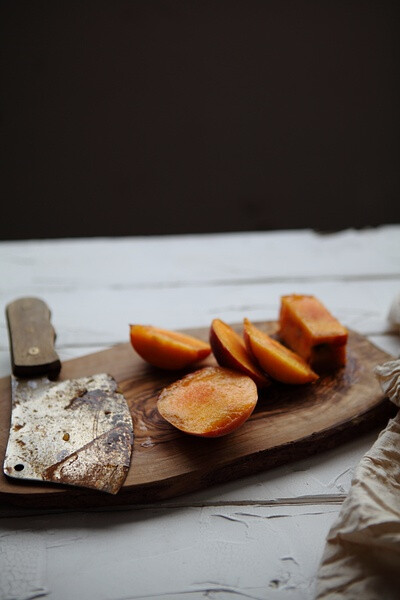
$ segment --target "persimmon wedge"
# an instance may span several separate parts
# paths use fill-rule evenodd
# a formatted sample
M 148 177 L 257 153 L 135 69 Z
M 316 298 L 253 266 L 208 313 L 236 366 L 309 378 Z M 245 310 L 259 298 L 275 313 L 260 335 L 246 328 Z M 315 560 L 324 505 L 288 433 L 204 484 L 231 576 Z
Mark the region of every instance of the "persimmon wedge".
M 238 372 L 221 367 L 206 367 L 189 374 L 164 388 L 159 395 L 157 403 L 158 412 L 164 419 L 183 432 L 197 436 L 206 437 L 219 437 L 227 434 L 237 429 L 250 417 L 256 405 L 258 397 L 257 387 L 251 378 Z
M 244 337 L 247 349 L 252 354 L 259 365 L 269 376 L 278 381 L 287 384 L 304 384 L 316 381 L 318 376 L 301 357 L 265 333 L 251 323 L 248 319 L 244 319 Z
M 211 348 L 209 344 L 192 336 L 148 325 L 130 325 L 130 337 L 131 343 L 136 352 L 147 362 L 152 365 L 163 369 L 172 370 L 178 370 L 184 368 L 205 358 L 211 353 Z
M 210 330 L 210 344 L 214 355 L 219 365 L 228 368 L 238 371 L 252 378 L 258 387 L 266 387 L 270 382 L 266 375 L 260 370 L 249 353 L 241 336 L 234 331 L 234 329 L 220 319 L 213 319 Z

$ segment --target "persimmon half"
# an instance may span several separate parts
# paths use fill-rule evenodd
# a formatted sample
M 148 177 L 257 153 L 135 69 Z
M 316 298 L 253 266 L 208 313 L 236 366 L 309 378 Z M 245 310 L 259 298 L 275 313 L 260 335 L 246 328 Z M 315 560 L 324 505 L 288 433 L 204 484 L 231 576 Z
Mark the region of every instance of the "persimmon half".
M 260 387 L 266 387 L 270 382 L 266 375 L 260 370 L 249 353 L 241 336 L 231 327 L 220 319 L 213 319 L 210 330 L 210 344 L 214 355 L 219 365 L 228 368 L 239 371 L 244 374 L 252 378 L 255 383 Z
M 131 343 L 136 352 L 147 362 L 152 365 L 163 369 L 172 370 L 178 370 L 184 368 L 205 358 L 211 353 L 211 348 L 209 344 L 192 336 L 148 325 L 130 325 L 130 337 Z
M 318 376 L 309 366 L 304 359 L 262 331 L 251 323 L 248 319 L 244 319 L 244 337 L 247 349 L 253 356 L 262 369 L 272 378 L 280 382 L 287 384 L 303 384 L 312 382 L 317 380 Z
M 227 434 L 235 430 L 249 418 L 255 407 L 258 399 L 257 386 L 251 378 L 238 372 L 218 367 L 206 367 L 191 373 L 176 381 L 163 389 L 159 395 L 157 403 L 158 412 L 164 419 L 183 432 L 197 436 L 206 437 L 219 437 Z

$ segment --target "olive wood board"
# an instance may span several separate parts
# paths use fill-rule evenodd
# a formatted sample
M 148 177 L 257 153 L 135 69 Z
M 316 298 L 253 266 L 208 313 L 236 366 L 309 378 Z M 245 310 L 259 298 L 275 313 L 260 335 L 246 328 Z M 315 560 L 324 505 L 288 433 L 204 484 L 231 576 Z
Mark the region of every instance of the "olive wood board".
M 394 413 L 395 406 L 384 398 L 373 371 L 374 367 L 393 357 L 376 347 L 360 334 L 349 331 L 347 366 L 332 374 L 321 377 L 315 384 L 296 386 L 273 383 L 259 395 L 258 403 L 250 419 L 234 432 L 220 438 L 200 438 L 180 432 L 162 418 L 156 408 L 157 395 L 164 386 L 180 378 L 189 371 L 171 372 L 163 371 L 146 364 L 133 350 L 129 343 L 120 344 L 109 349 L 68 361 L 63 364 L 60 379 L 66 379 L 106 372 L 115 377 L 127 400 L 133 417 L 135 439 L 130 470 L 122 489 L 115 495 L 72 487 L 63 487 L 52 484 L 15 482 L 1 473 L 0 488 L 0 502 L 31 508 L 72 508 L 79 509 L 100 506 L 121 506 L 131 504 L 148 504 L 194 491 L 215 484 L 232 480 L 312 455 L 334 447 L 366 431 L 383 427 Z M 0 462 L 3 463 L 9 428 L 11 403 L 10 376 L 0 380 Z M 205 328 L 184 331 L 208 341 L 209 329 Z M 276 322 L 256 323 L 262 329 L 272 335 L 276 330 Z M 212 356 L 190 369 L 216 364 Z M 242 326 L 234 325 L 239 332 Z

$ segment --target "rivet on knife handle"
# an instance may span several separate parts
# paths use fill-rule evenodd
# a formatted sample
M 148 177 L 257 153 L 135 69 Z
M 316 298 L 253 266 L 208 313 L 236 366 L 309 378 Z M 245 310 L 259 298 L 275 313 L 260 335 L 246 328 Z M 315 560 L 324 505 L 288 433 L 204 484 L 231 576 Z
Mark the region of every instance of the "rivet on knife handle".
M 54 348 L 55 332 L 50 320 L 51 314 L 49 309 L 45 302 L 38 298 L 27 297 L 15 300 L 6 307 L 6 312 L 10 343 L 10 349 L 13 375 L 20 377 L 26 377 L 46 375 L 50 378 L 56 378 L 61 368 L 61 364 L 58 356 Z

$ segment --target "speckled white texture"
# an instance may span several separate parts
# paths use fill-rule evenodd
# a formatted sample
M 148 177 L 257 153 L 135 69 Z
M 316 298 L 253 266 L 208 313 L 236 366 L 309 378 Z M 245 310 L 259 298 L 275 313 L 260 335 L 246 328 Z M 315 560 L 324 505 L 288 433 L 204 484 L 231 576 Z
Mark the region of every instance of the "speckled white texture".
M 44 536 L 39 533 L 34 533 L 28 530 L 24 531 L 19 530 L 15 531 L 2 528 L 0 536 L 0 600 L 28 600 L 47 595 L 47 590 L 44 584 L 45 578 L 46 550 Z

